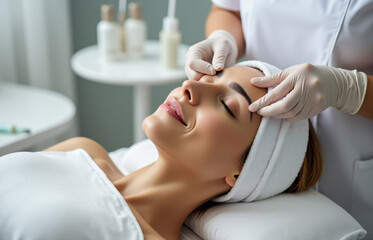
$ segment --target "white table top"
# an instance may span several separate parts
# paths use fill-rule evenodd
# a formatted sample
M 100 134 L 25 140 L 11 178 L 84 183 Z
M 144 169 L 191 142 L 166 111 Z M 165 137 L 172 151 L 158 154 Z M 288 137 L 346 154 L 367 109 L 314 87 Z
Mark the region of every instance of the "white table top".
M 42 141 L 55 136 L 64 132 L 72 123 L 75 112 L 75 107 L 71 100 L 59 93 L 44 89 L 28 86 L 0 81 L 0 107 L 1 111 L 0 118 L 0 124 L 10 124 L 22 128 L 30 128 L 31 134 L 24 133 L 18 134 L 8 134 L 0 133 L 0 156 L 11 152 L 24 150 Z
M 185 80 L 186 76 L 184 69 L 184 61 L 185 55 L 189 46 L 181 44 L 179 48 L 178 60 L 179 68 L 175 69 L 165 69 L 160 66 L 159 52 L 160 48 L 158 41 L 147 41 L 145 47 L 145 56 L 138 59 L 130 59 L 127 57 L 107 63 L 101 62 L 98 56 L 98 50 L 96 45 L 87 47 L 80 50 L 73 55 L 71 62 L 72 67 L 75 73 L 84 78 L 90 80 L 108 84 L 121 85 L 154 85 L 168 83 Z

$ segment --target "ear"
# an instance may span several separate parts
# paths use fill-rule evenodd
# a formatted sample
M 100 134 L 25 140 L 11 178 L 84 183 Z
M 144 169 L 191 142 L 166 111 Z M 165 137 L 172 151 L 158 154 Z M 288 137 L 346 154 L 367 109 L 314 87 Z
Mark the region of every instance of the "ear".
M 233 175 L 230 175 L 225 177 L 225 180 L 228 185 L 232 187 L 235 185 L 235 181 L 236 182 L 239 175 L 237 174 Z

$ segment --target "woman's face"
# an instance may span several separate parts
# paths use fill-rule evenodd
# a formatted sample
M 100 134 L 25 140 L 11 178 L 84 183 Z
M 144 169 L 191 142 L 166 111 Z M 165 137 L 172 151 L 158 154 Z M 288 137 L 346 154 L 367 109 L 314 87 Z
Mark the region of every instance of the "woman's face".
M 248 110 L 249 104 L 265 94 L 266 90 L 257 88 L 250 84 L 250 78 L 264 75 L 256 69 L 240 66 L 233 66 L 214 76 L 204 76 L 199 81 L 187 80 L 183 82 L 182 86 L 173 90 L 162 105 L 151 115 L 144 120 L 143 128 L 147 136 L 151 139 L 158 149 L 159 156 L 170 159 L 176 164 L 192 174 L 210 180 L 223 177 L 232 172 L 239 173 L 242 167 L 244 154 L 254 139 L 261 120 L 259 115 Z

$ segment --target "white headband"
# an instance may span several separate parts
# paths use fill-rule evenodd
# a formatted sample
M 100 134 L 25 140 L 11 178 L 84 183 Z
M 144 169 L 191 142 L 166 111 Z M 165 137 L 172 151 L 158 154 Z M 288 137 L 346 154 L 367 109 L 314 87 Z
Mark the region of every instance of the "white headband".
M 262 117 L 260 125 L 240 174 L 233 188 L 227 194 L 217 197 L 212 201 L 221 202 L 237 202 L 241 201 L 248 202 L 268 198 L 278 194 L 286 190 L 294 181 L 299 172 L 303 162 L 308 142 L 308 133 L 309 129 L 308 120 L 303 120 L 292 122 L 282 119 L 278 119 L 266 117 Z M 248 61 L 237 64 L 256 68 L 260 70 L 267 76 L 281 71 L 274 66 L 258 61 Z

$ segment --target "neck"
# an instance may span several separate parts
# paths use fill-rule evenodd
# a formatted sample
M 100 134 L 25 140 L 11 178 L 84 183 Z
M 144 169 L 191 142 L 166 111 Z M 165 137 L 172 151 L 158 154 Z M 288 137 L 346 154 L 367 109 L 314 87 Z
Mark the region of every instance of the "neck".
M 160 157 L 157 161 L 148 166 L 137 171 L 119 180 L 114 183 L 130 207 L 140 215 L 142 219 L 149 225 L 159 234 L 166 239 L 179 239 L 180 230 L 185 219 L 192 211 L 205 202 L 222 192 L 229 190 L 223 179 L 213 181 L 205 182 L 189 173 L 185 169 L 181 169 L 170 162 Z

